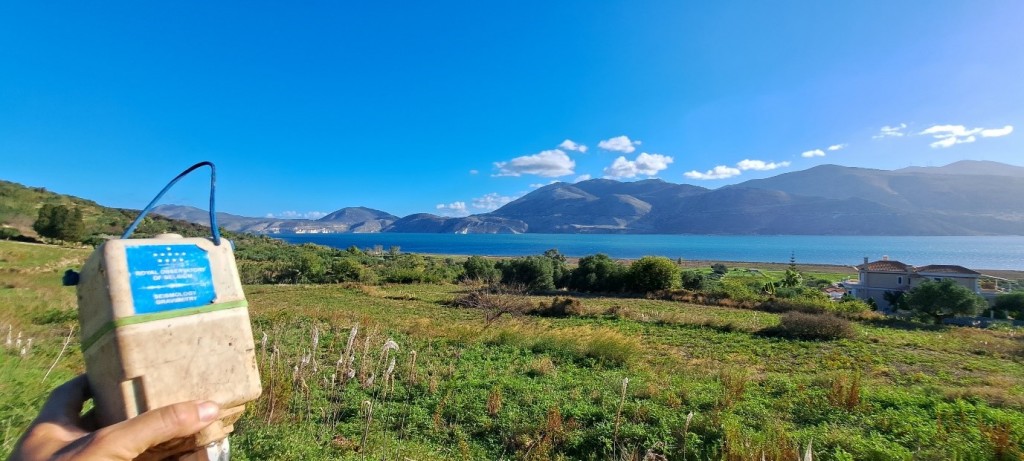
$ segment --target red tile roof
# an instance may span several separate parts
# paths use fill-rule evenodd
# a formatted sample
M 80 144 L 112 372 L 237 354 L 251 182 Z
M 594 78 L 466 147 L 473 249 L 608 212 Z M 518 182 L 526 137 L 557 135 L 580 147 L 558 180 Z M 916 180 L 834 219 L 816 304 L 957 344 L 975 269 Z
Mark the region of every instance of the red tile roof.
M 976 275 L 980 275 L 980 273 L 958 265 L 927 265 L 914 268 L 916 273 L 940 273 L 955 274 Z
M 911 266 L 895 260 L 880 260 L 871 262 L 857 266 L 858 270 L 864 270 L 874 272 L 909 272 L 912 268 Z

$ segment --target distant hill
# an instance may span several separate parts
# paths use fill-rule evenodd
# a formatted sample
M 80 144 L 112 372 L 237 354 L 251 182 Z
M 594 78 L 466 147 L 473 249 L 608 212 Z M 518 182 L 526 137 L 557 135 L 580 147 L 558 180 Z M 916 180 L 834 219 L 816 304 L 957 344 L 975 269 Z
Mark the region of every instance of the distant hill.
M 217 213 L 218 226 L 229 231 L 264 234 L 293 233 L 369 233 L 380 232 L 399 218 L 386 212 L 363 207 L 342 208 L 317 220 L 299 219 L 259 218 L 239 216 L 221 212 Z M 162 205 L 154 208 L 153 213 L 170 218 L 183 220 L 203 225 L 209 226 L 209 213 L 205 210 L 189 206 L 171 205 Z
M 747 181 L 732 187 L 751 188 L 782 191 L 790 194 L 838 199 L 860 198 L 888 207 L 912 213 L 931 213 L 955 221 L 965 217 L 1005 219 L 1019 224 L 1024 216 L 1024 207 L 1019 197 L 1024 196 L 1024 176 L 1013 175 L 1013 170 L 1022 168 L 1005 165 L 1000 169 L 1008 175 L 981 174 L 994 168 L 989 164 L 968 163 L 970 174 L 956 174 L 955 164 L 935 169 L 890 171 L 825 165 L 764 179 Z M 987 230 L 983 227 L 976 232 L 986 233 L 999 231 Z
M 633 182 L 622 182 L 604 179 L 594 179 L 574 184 L 556 183 L 543 187 L 504 206 L 486 216 L 518 220 L 526 223 L 530 232 L 543 233 L 556 232 L 603 233 L 635 230 L 634 225 L 658 207 L 666 206 L 686 197 L 707 193 L 708 189 L 690 185 L 674 184 L 659 180 L 649 180 Z
M 1024 167 L 1010 165 L 992 161 L 962 160 L 948 165 L 937 167 L 909 167 L 893 171 L 897 173 L 924 173 L 939 174 L 972 175 L 1007 176 L 1016 177 L 1024 177 Z
M 385 232 L 412 233 L 451 233 L 462 234 L 477 233 L 500 234 L 517 234 L 526 232 L 528 226 L 521 221 L 483 215 L 459 218 L 455 217 L 442 217 L 425 213 L 411 215 L 400 219 L 387 228 Z

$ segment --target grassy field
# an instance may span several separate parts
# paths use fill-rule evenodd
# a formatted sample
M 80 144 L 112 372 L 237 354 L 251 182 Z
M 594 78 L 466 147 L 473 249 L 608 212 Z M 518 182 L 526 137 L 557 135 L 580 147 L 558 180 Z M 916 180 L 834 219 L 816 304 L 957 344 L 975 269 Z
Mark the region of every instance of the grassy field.
M 855 338 L 832 341 L 796 341 L 758 334 L 779 322 L 778 314 L 647 299 L 577 296 L 581 307 L 570 317 L 505 316 L 489 321 L 481 310 L 452 307 L 450 301 L 473 288 L 457 285 L 260 285 L 247 287 L 265 395 L 251 406 L 232 437 L 234 459 L 686 459 L 798 459 L 809 447 L 816 459 L 1021 459 L 1024 455 L 1024 331 L 984 330 L 875 321 L 855 322 Z M 0 342 L 11 332 L 12 342 L 0 352 L 0 457 L 5 457 L 49 390 L 83 369 L 76 331 L 66 352 L 59 354 L 73 325 L 74 290 L 59 286 L 60 272 L 80 265 L 89 251 L 0 242 Z M 531 297 L 532 303 L 550 303 L 551 297 Z

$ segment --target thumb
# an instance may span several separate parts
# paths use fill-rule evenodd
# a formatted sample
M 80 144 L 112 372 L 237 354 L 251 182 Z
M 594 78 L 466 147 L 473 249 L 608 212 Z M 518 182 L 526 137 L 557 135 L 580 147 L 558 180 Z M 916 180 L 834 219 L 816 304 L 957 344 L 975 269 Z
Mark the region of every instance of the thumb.
M 205 401 L 190 401 L 171 405 L 146 412 L 128 420 L 101 429 L 96 435 L 91 448 L 95 448 L 105 453 L 114 453 L 125 454 L 130 460 L 154 446 L 178 438 L 195 434 L 209 425 L 219 417 L 220 408 L 216 403 Z

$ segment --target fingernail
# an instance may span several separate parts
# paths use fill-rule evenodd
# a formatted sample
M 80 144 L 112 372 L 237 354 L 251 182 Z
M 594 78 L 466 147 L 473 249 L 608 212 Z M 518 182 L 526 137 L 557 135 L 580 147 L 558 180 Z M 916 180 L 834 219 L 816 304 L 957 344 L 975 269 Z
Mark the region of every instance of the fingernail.
M 198 412 L 200 420 L 203 422 L 210 422 L 216 419 L 219 415 L 220 410 L 218 405 L 213 402 L 207 401 L 199 404 Z

